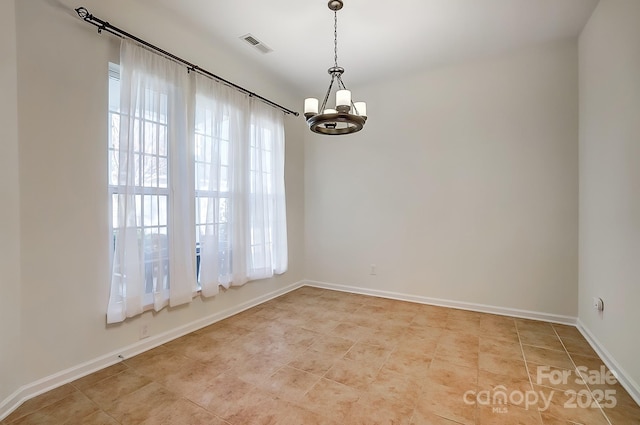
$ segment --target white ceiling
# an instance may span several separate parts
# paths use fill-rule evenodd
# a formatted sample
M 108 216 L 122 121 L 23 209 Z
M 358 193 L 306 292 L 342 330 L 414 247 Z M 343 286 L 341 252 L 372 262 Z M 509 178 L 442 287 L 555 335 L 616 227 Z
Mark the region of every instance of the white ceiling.
M 396 74 L 405 74 L 448 63 L 476 58 L 551 40 L 578 36 L 599 0 L 344 0 L 344 8 L 338 12 L 338 64 L 346 69 L 343 82 L 350 86 L 372 82 Z M 160 8 L 211 36 L 212 42 L 221 43 L 278 74 L 298 91 L 324 91 L 329 79 L 326 69 L 333 65 L 333 12 L 328 9 L 326 0 L 141 0 L 156 8 Z M 264 55 L 239 38 L 249 32 L 274 50 Z

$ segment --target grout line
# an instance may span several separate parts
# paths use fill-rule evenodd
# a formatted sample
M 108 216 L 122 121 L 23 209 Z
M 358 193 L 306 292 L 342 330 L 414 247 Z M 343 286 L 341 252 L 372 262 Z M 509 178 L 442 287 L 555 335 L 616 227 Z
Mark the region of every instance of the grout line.
M 613 425 L 612 424 L 608 416 L 593 393 L 586 380 L 580 374 L 580 378 L 584 381 L 583 382 L 589 392 L 591 399 L 595 401 L 599 409 L 607 421 L 609 425 Z M 579 374 L 576 364 L 571 354 L 567 350 L 563 340 L 557 332 L 557 330 L 552 326 L 557 337 L 559 338 L 562 345 L 574 368 L 574 373 Z
M 516 327 L 516 331 L 518 338 L 522 356 L 525 364 L 525 367 L 532 390 L 534 390 L 534 383 L 533 383 L 526 356 L 524 352 L 524 345 L 521 338 L 520 333 L 520 329 L 514 317 L 514 324 Z M 542 417 L 542 411 L 537 407 L 538 417 L 540 421 L 540 424 L 544 424 Z M 555 328 L 554 331 L 555 333 Z

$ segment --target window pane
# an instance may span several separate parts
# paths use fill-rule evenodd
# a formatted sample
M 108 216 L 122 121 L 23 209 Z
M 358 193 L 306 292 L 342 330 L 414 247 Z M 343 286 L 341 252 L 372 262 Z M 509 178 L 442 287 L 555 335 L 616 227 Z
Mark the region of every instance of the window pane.
M 158 154 L 162 156 L 166 156 L 168 155 L 167 138 L 167 130 L 166 126 L 162 125 L 158 125 Z
M 112 229 L 116 229 L 120 227 L 118 222 L 119 216 L 118 210 L 119 202 L 118 204 L 119 196 L 120 195 L 114 194 L 112 196 L 111 194 L 112 202 Z
M 163 188 L 168 188 L 168 159 L 160 157 L 158 160 L 158 187 Z

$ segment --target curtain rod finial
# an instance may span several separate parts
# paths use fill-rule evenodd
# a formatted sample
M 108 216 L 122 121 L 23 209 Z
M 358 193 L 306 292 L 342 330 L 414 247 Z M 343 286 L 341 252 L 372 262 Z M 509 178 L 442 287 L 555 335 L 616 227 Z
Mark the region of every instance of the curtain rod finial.
M 91 15 L 88 10 L 84 7 L 78 7 L 80 8 L 76 8 L 75 10 L 79 17 L 83 19 L 90 19 L 91 17 Z

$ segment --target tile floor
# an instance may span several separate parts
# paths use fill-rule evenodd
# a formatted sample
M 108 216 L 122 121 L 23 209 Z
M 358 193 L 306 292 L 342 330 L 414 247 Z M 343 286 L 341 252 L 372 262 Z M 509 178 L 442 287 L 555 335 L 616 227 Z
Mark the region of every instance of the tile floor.
M 497 425 L 640 424 L 640 408 L 620 385 L 603 382 L 598 373 L 603 364 L 580 333 L 572 327 L 305 287 L 27 401 L 0 424 L 211 424 L 215 425 L 278 424 L 408 424 L 423 425 L 485 424 Z M 581 367 L 589 386 L 577 381 L 576 367 Z

